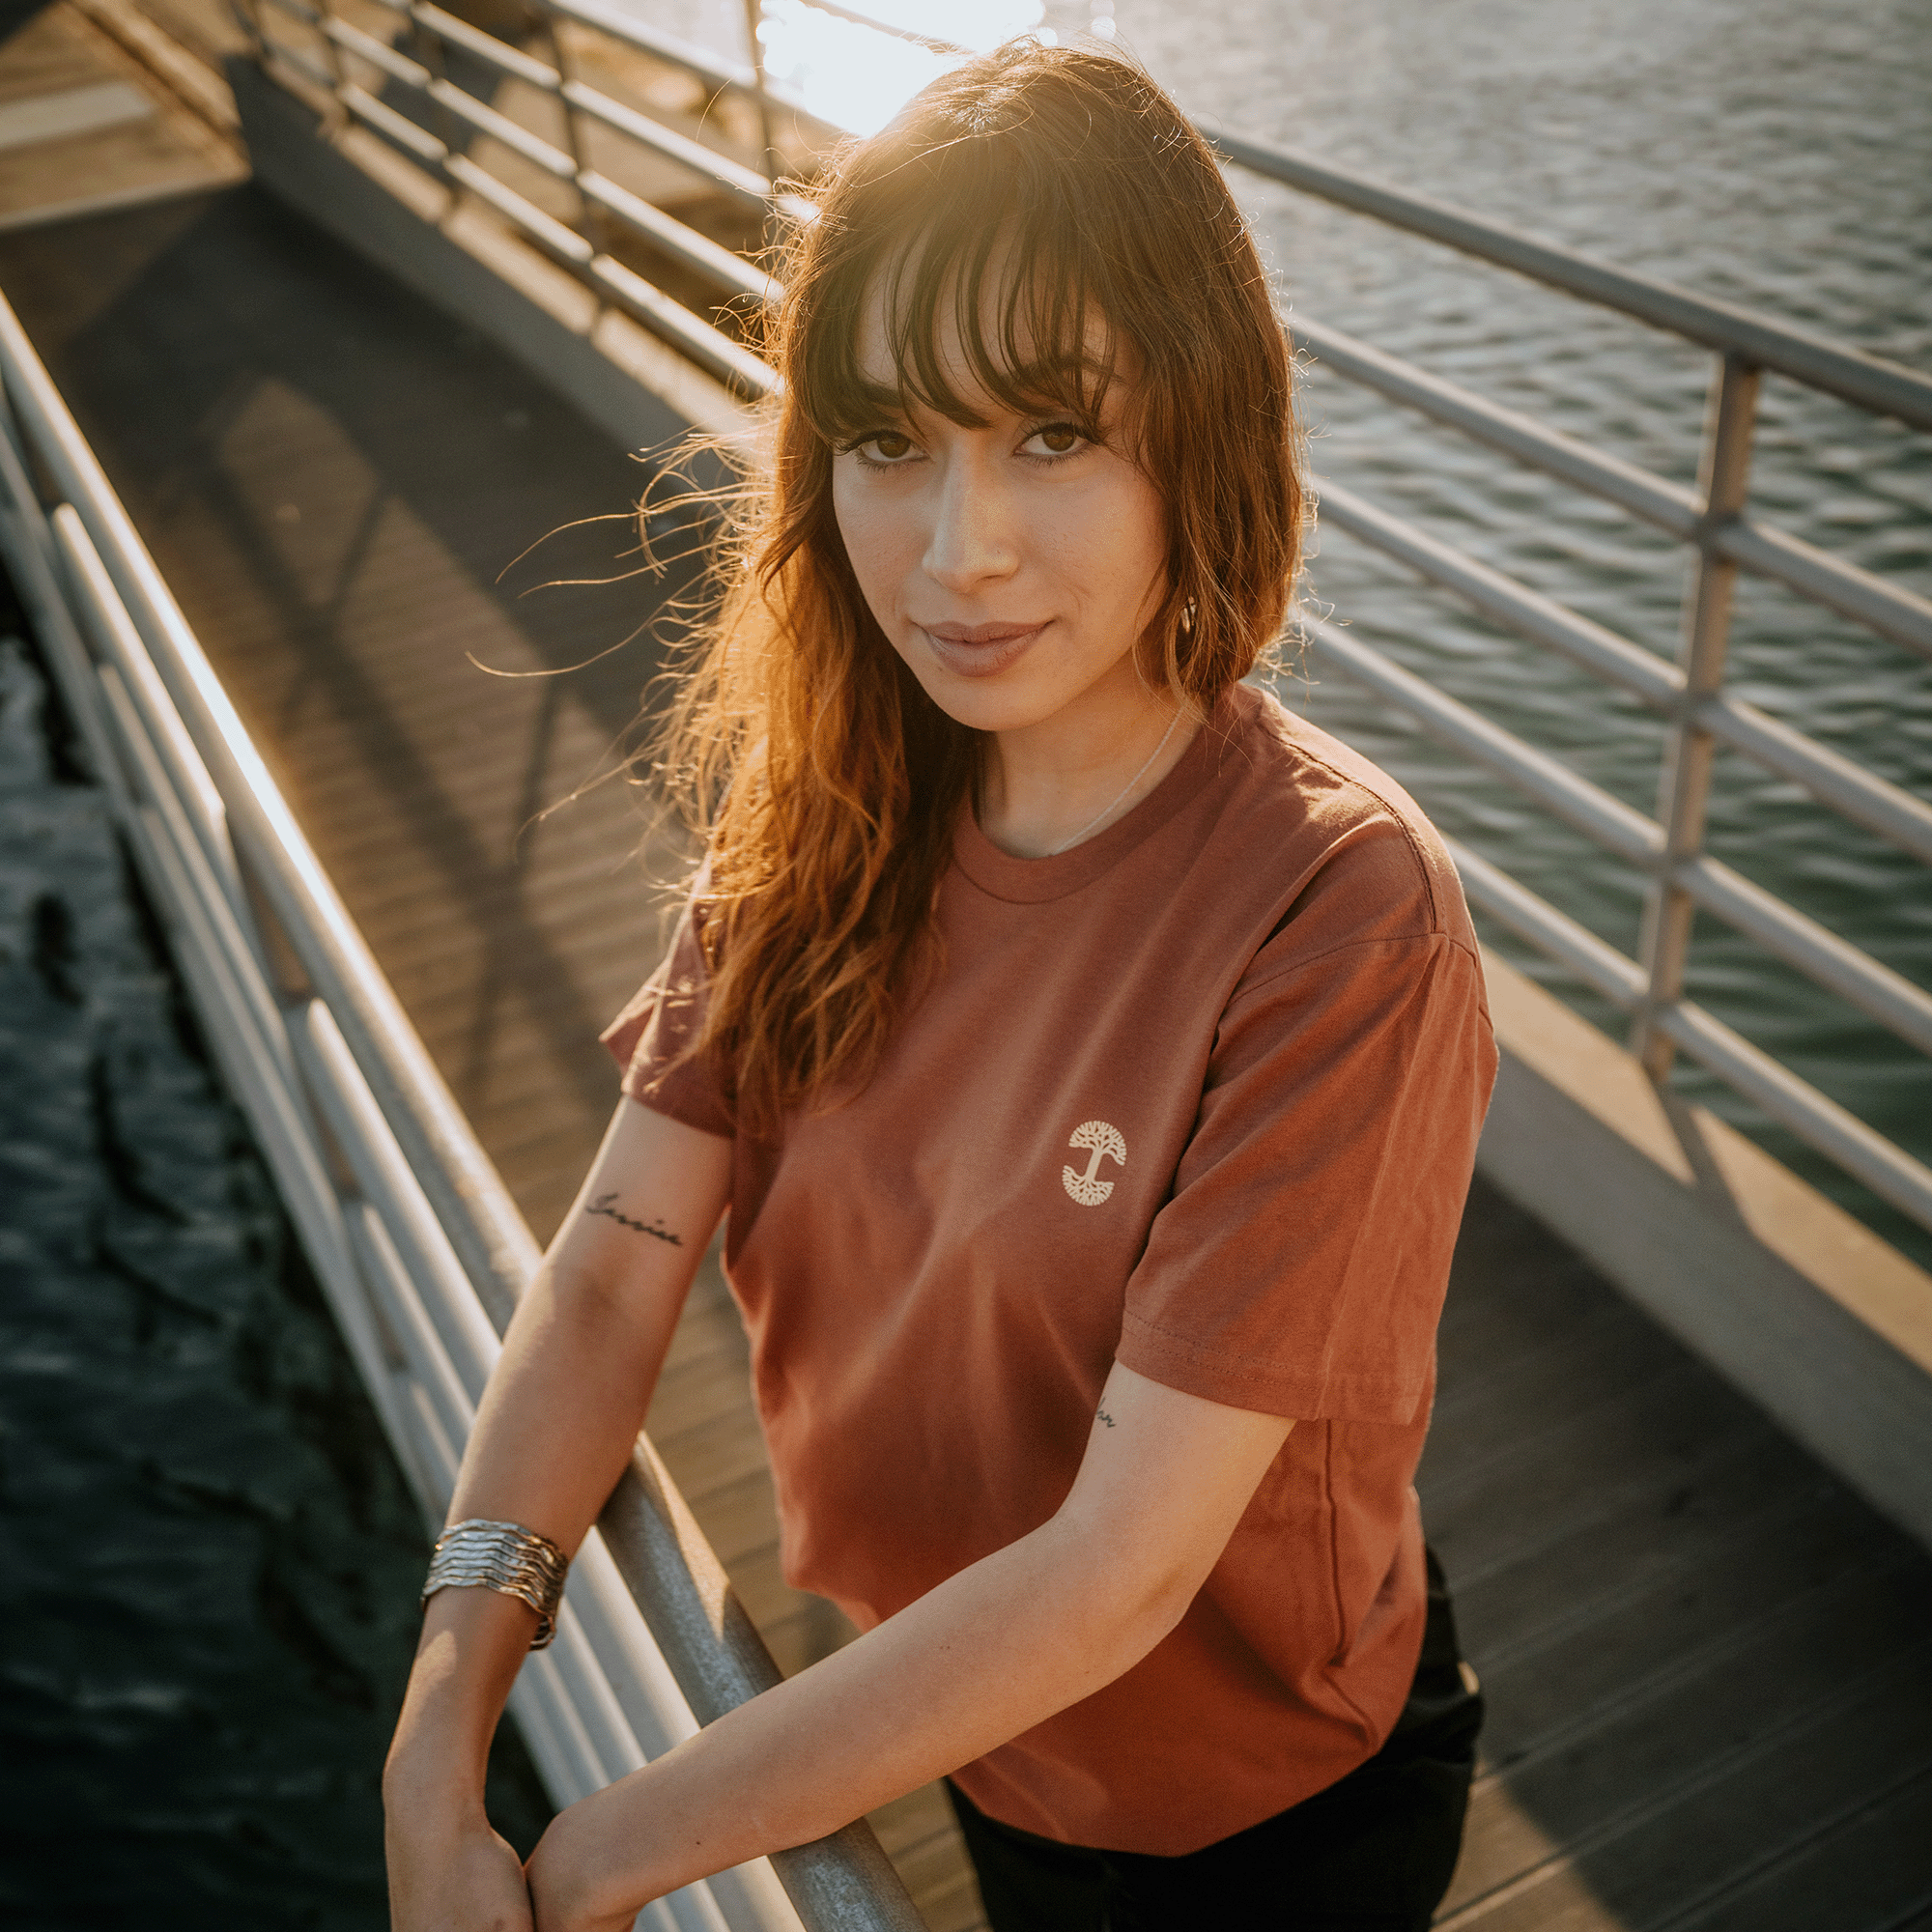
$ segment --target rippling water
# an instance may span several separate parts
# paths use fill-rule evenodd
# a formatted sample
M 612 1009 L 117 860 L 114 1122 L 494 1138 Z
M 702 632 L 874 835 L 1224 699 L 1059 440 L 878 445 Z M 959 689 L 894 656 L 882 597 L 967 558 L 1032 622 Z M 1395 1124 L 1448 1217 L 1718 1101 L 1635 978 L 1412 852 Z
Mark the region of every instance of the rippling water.
M 384 1921 L 377 1776 L 415 1634 L 414 1595 L 428 1551 L 421 1524 L 238 1113 L 223 1095 L 113 834 L 106 804 L 47 712 L 41 670 L 0 620 L 0 1623 L 7 1631 L 0 1678 L 0 1916 L 13 1932 L 126 1922 L 146 1926 L 370 1928 Z M 512 1741 L 500 1755 L 497 1792 L 505 1831 L 531 1842 L 546 1813 L 533 1775 Z

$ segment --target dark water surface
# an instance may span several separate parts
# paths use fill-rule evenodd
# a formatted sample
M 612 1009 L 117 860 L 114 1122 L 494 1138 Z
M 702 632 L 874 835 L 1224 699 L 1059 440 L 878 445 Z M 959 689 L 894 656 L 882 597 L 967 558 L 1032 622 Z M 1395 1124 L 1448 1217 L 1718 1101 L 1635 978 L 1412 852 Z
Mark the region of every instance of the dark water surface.
M 415 1634 L 414 1596 L 428 1552 L 424 1531 L 237 1109 L 224 1097 L 114 833 L 104 793 L 88 781 L 12 613 L 0 607 L 0 1511 L 7 1544 L 0 1569 L 0 1920 L 13 1932 L 98 1925 L 372 1928 L 384 1922 L 378 1775 Z M 499 1753 L 497 1799 L 502 1829 L 529 1843 L 546 1816 L 540 1787 L 513 1740 Z

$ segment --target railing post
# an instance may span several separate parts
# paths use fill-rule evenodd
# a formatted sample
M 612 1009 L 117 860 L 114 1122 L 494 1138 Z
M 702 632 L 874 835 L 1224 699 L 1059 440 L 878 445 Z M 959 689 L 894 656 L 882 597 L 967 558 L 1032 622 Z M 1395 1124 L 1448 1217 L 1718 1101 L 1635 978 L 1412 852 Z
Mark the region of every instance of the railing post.
M 759 31 L 762 20 L 762 0 L 745 0 L 745 5 L 751 58 L 753 73 L 765 175 L 776 185 L 782 170 L 774 136 L 770 99 L 764 62 L 763 45 Z
M 332 34 L 335 16 L 332 0 L 315 0 L 317 38 L 321 41 L 325 65 L 331 78 L 333 95 L 337 112 L 346 118 L 348 112 L 345 96 L 349 81 L 342 49 Z
M 558 83 L 557 99 L 567 149 L 574 164 L 580 221 L 586 237 L 600 254 L 611 254 L 609 228 L 602 210 L 583 192 L 582 182 L 588 166 L 580 116 L 569 93 L 574 74 L 565 50 L 564 38 L 554 7 L 546 1 L 539 12 Z
M 449 86 L 445 43 L 435 27 L 422 19 L 413 4 L 406 15 L 409 43 L 419 63 L 431 76 L 431 85 L 440 82 Z M 459 153 L 459 142 L 463 137 L 457 118 L 442 100 L 426 89 L 425 93 L 434 121 L 433 132 L 444 148 L 444 161 Z M 452 197 L 452 210 L 463 200 L 464 188 L 460 181 L 448 173 L 445 166 L 443 178 Z
M 1713 736 L 1690 721 L 1697 703 L 1722 686 L 1738 564 L 1719 554 L 1713 539 L 1720 527 L 1740 513 L 1747 497 L 1760 370 L 1733 352 L 1719 358 L 1710 395 L 1699 479 L 1704 504 L 1697 530 L 1699 553 L 1686 604 L 1679 658 L 1686 679 L 1681 711 L 1666 743 L 1657 809 L 1666 838 L 1645 903 L 1639 953 L 1646 988 L 1631 1028 L 1630 1048 L 1656 1081 L 1667 1077 L 1676 1049 L 1655 1025 L 1656 1014 L 1681 998 L 1693 912 L 1692 902 L 1672 877 L 1677 867 L 1698 855 L 1703 845 L 1715 747 Z
M 256 63 L 266 74 L 271 50 L 270 44 L 261 14 L 260 0 L 236 0 L 235 11 L 237 18 L 247 34 L 252 44 Z

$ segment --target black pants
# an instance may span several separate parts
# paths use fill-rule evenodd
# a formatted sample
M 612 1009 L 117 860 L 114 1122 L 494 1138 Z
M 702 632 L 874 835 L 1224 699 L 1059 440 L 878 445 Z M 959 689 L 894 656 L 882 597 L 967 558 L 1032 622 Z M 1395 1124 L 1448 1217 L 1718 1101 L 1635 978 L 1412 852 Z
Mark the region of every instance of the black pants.
M 1192 1854 L 1172 1858 L 1065 1845 L 987 1818 L 950 1783 L 948 1789 L 978 1875 L 991 1932 L 1423 1932 L 1448 1886 L 1460 1847 L 1482 1712 L 1481 1694 L 1464 1688 L 1448 1591 L 1434 1554 L 1429 1552 L 1429 1623 L 1408 1700 L 1382 1750 L 1341 1780 L 1270 1819 Z

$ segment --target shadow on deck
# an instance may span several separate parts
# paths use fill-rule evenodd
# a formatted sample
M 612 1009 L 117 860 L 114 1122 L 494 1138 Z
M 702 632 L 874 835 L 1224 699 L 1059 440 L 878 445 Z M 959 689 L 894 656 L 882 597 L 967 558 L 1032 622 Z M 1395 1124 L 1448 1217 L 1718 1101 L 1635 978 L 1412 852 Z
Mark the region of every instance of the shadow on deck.
M 665 916 L 644 876 L 674 870 L 677 853 L 617 783 L 540 821 L 534 815 L 603 765 L 661 660 L 648 629 L 682 580 L 534 590 L 549 579 L 608 576 L 634 539 L 622 520 L 648 474 L 514 363 L 248 187 L 0 239 L 0 277 L 417 1026 L 540 1238 L 562 1214 L 616 1096 L 595 1032 L 656 960 Z M 1422 1484 L 1430 1528 L 1458 1590 L 1464 1641 L 1492 1700 L 1485 1767 L 1445 1923 L 1598 1932 L 1932 1932 L 1932 1563 L 1525 1216 L 1479 1184 L 1466 1218 L 1442 1345 L 1442 1391 Z M 746 1385 L 744 1337 L 713 1268 L 684 1317 L 650 1429 L 782 1664 L 795 1669 L 838 1640 L 838 1615 L 781 1581 L 767 1469 Z M 943 1806 L 923 1792 L 878 1821 L 935 1932 L 966 1932 L 979 1911 Z

